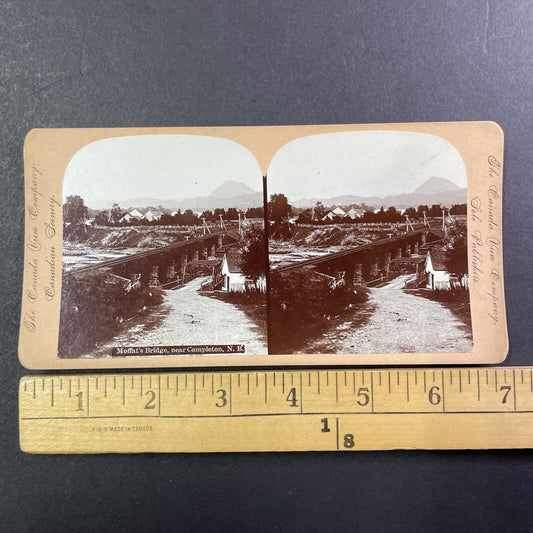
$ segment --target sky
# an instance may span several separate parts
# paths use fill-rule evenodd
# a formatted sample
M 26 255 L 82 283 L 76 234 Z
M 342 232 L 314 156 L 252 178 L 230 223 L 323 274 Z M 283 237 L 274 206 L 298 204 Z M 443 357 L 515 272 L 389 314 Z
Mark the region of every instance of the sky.
M 347 194 L 366 197 L 374 196 L 383 197 L 396 194 L 411 193 L 428 178 L 435 176 L 448 179 L 461 187 L 467 187 L 466 171 L 462 159 L 453 146 L 439 137 L 420 133 L 388 131 L 357 131 L 315 135 L 301 138 L 287 144 L 278 151 L 272 160 L 268 169 L 268 194 L 283 193 L 292 201 L 307 198 L 328 198 Z
M 130 199 L 142 197 L 180 200 L 210 195 L 215 189 L 227 180 L 239 181 L 258 191 L 262 191 L 262 172 L 255 158 L 246 148 L 230 140 L 214 137 L 182 135 L 142 135 L 106 139 L 89 144 L 75 154 L 66 169 L 63 186 L 63 196 L 80 195 L 88 207 L 101 209 L 111 206 L 114 202 L 123 203 Z

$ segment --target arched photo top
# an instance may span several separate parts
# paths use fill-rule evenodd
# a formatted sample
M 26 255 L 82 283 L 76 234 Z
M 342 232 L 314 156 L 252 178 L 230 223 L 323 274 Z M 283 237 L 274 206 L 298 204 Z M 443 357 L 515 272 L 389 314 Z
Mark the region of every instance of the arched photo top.
M 66 169 L 63 184 L 63 202 L 69 196 L 79 195 L 89 209 L 106 209 L 117 203 L 124 207 L 148 205 L 160 205 L 171 208 L 178 208 L 181 203 L 192 209 L 209 209 L 210 205 L 233 207 L 239 197 L 258 206 L 262 205 L 262 173 L 254 156 L 243 146 L 233 141 L 218 137 L 187 135 L 138 135 L 104 139 L 86 145 L 73 156 Z
M 430 134 L 400 131 L 354 131 L 313 135 L 297 139 L 288 143 L 275 154 L 268 168 L 268 194 L 283 193 L 294 206 L 304 206 L 318 200 L 326 200 L 334 204 L 362 203 L 370 199 L 373 205 L 384 199 L 417 194 L 421 204 L 431 200 L 431 194 L 448 189 L 455 192 L 452 196 L 455 204 L 466 202 L 467 175 L 464 163 L 458 152 L 450 143 L 439 137 Z M 412 201 L 418 201 L 414 195 Z

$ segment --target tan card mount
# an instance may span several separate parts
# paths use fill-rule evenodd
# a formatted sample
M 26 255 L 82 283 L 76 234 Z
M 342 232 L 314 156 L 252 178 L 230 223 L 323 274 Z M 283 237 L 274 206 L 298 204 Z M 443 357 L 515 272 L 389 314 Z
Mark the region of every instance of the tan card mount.
M 26 216 L 24 278 L 19 353 L 22 364 L 34 369 L 279 365 L 403 365 L 500 363 L 505 357 L 508 347 L 503 284 L 502 229 L 502 186 L 503 132 L 494 122 L 246 127 L 31 130 L 25 142 Z

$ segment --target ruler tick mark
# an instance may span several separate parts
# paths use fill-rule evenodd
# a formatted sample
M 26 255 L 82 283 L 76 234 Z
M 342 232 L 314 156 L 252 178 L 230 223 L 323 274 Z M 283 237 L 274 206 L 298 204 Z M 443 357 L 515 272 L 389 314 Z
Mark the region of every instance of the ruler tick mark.
M 344 371 L 344 384 L 346 388 L 347 385 L 347 373 L 348 372 Z
M 408 403 L 410 401 L 409 392 L 409 375 L 407 371 L 406 374 L 406 398 Z
M 69 398 L 73 397 L 72 396 L 72 382 L 70 378 L 69 379 Z
M 214 374 L 212 374 L 211 385 L 211 394 L 214 395 Z
M 36 396 L 36 381 L 34 378 L 33 385 L 34 385 L 33 388 L 33 397 L 35 400 Z
M 320 395 L 320 371 L 318 371 L 317 374 L 317 394 Z
M 220 386 L 222 389 L 223 385 L 223 374 L 220 374 Z
M 424 392 L 427 392 L 426 374 L 426 371 L 423 371 L 423 376 L 424 380 L 423 378 L 424 388 Z
M 104 380 L 104 397 L 107 398 L 107 377 L 105 377 Z M 69 398 L 70 396 L 70 390 L 69 392 Z
M 237 375 L 238 381 L 238 386 L 240 389 L 241 383 L 241 374 L 240 371 Z
M 96 381 L 96 390 L 100 389 L 99 388 L 99 379 L 97 376 Z M 61 386 L 60 387 L 61 389 Z
M 265 404 L 268 403 L 268 385 L 267 372 L 265 372 L 264 375 L 264 400 Z
M 62 386 L 63 381 L 61 377 L 60 380 L 60 390 L 63 390 L 63 384 Z
M 462 374 L 460 369 L 459 372 L 459 392 L 462 392 Z
M 327 371 L 326 374 L 326 386 L 329 387 L 329 371 Z
M 125 405 L 126 401 L 126 391 L 125 376 L 123 377 L 123 381 L 122 390 L 123 388 L 122 401 L 123 405 Z
M 51 405 L 53 408 L 54 404 L 54 380 L 52 377 L 51 382 Z
M 255 375 L 255 385 L 257 389 L 258 386 L 258 380 L 259 380 L 258 376 L 258 372 L 256 372 Z
M 479 370 L 477 370 L 477 400 L 480 401 L 480 381 Z
M 193 397 L 193 403 L 196 404 L 197 402 L 197 378 L 196 374 L 194 374 L 193 383 L 194 388 Z
M 176 375 L 176 396 L 178 396 L 179 392 L 179 375 Z
M 142 398 L 143 394 L 143 377 L 141 374 L 140 379 L 140 395 Z
M 355 394 L 355 388 L 356 382 L 355 371 L 353 371 L 352 374 L 353 390 L 353 394 Z
M 273 373 L 273 385 L 275 389 L 276 386 L 276 374 L 277 374 L 275 370 Z
M 498 389 L 498 381 L 497 370 L 494 371 L 495 379 L 495 391 L 499 390 Z
M 468 378 L 468 383 L 470 386 L 471 382 L 471 378 L 470 371 L 469 369 L 467 374 Z
M 113 380 L 113 389 L 116 390 L 116 377 L 114 377 Z
M 338 402 L 338 374 L 339 373 L 335 372 L 335 400 L 337 404 Z
M 131 389 L 134 389 L 134 375 L 132 375 L 131 378 Z
M 308 387 L 311 387 L 311 375 L 309 371 L 308 374 Z
M 27 389 L 27 383 L 28 382 L 24 381 L 24 390 L 26 393 Z
M 294 375 L 292 371 L 291 374 L 291 388 L 294 384 L 293 382 L 294 380 Z
M 250 376 L 251 375 L 247 374 L 247 395 L 251 394 L 250 393 Z
M 381 388 L 382 382 L 382 376 L 381 371 L 378 372 L 379 381 L 379 385 Z
M 388 371 L 388 391 L 390 395 L 391 392 L 391 382 L 390 371 Z
M 170 383 L 169 385 L 170 380 L 170 376 L 168 374 L 166 377 L 166 385 L 167 391 L 170 387 Z
M 514 368 L 512 371 L 513 393 L 513 403 L 514 401 L 513 407 L 513 409 L 516 413 L 516 389 L 515 376 L 516 372 Z
M 285 374 L 286 373 L 282 372 L 282 392 L 284 395 L 285 391 Z
M 522 368 L 521 373 L 521 384 L 524 384 L 524 373 Z
M 451 369 L 449 372 L 449 379 L 450 385 L 453 385 L 453 373 Z
M 365 374 L 363 370 L 362 372 L 361 378 L 362 380 L 362 384 L 364 387 L 365 381 Z
M 416 369 L 414 374 L 415 380 L 415 385 L 417 385 L 417 373 Z
M 233 403 L 232 384 L 232 375 L 230 372 L 229 377 L 229 394 L 229 411 L 231 415 L 232 413 L 233 407 Z
M 398 387 L 400 383 L 399 371 L 396 372 L 397 382 Z
M 507 383 L 507 376 L 505 368 L 504 371 L 504 383 Z
M 45 388 L 45 380 L 43 377 L 42 382 L 42 389 L 44 392 Z

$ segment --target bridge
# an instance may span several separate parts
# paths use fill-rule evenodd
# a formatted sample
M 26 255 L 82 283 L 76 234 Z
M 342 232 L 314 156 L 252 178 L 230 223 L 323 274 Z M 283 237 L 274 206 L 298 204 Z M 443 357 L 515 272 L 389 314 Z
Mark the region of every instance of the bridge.
M 292 264 L 271 269 L 270 276 L 274 281 L 277 275 L 305 268 L 310 269 L 337 278 L 342 274 L 347 284 L 355 284 L 370 283 L 379 279 L 388 279 L 392 263 L 420 263 L 423 257 L 420 252 L 427 249 L 428 244 L 442 239 L 444 235 L 442 231 L 434 227 L 426 227 L 387 238 L 374 241 L 370 243 L 298 262 Z
M 237 233 L 225 231 L 208 233 L 198 237 L 121 257 L 73 269 L 64 273 L 67 283 L 69 278 L 77 277 L 88 272 L 105 271 L 140 285 L 158 287 L 162 286 L 168 288 L 179 285 L 187 280 L 187 273 L 188 265 L 205 263 L 215 256 L 217 250 L 226 245 L 238 242 L 240 237 Z

